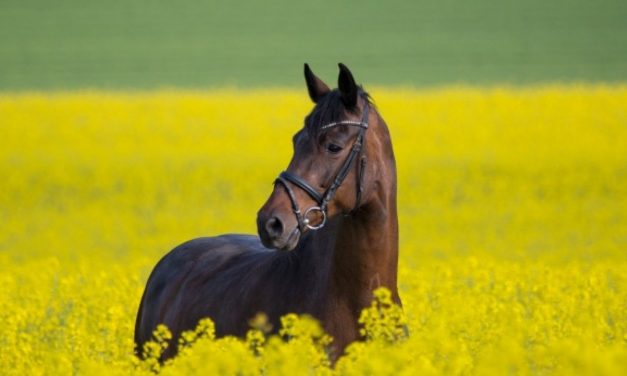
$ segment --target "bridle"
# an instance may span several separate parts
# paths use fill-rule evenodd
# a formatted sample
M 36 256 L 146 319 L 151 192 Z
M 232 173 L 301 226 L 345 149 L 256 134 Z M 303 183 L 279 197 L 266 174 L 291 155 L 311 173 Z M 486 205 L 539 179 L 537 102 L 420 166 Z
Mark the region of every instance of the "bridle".
M 285 189 L 290 199 L 293 211 L 297 219 L 300 232 L 302 233 L 307 228 L 311 230 L 317 230 L 322 228 L 326 224 L 328 203 L 331 201 L 336 191 L 342 184 L 349 172 L 359 153 L 360 161 L 358 170 L 357 182 L 356 201 L 353 211 L 359 207 L 363 190 L 363 182 L 366 159 L 364 152 L 365 146 L 364 141 L 365 133 L 368 128 L 369 104 L 368 100 L 365 100 L 361 121 L 344 120 L 323 125 L 319 130 L 326 130 L 336 126 L 343 125 L 355 126 L 360 128 L 357 137 L 347 158 L 344 163 L 340 168 L 331 185 L 322 195 L 302 178 L 287 171 L 283 171 L 275 181 L 275 184 L 280 183 Z M 318 205 L 310 207 L 301 213 L 293 191 L 288 182 L 293 184 L 301 189 L 309 195 Z M 321 222 L 316 225 L 312 225 L 310 219 L 310 215 L 318 211 L 322 216 Z

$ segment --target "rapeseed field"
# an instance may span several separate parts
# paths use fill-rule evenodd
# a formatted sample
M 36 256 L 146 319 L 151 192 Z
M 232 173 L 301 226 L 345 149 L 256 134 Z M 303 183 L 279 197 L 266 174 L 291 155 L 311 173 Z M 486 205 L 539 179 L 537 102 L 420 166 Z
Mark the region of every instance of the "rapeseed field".
M 130 92 L 0 93 L 0 374 L 204 374 L 278 375 L 283 374 L 397 375 L 436 374 L 627 374 L 627 86 L 568 85 L 521 88 L 370 89 L 376 104 L 391 129 L 398 164 L 400 240 L 399 288 L 404 305 L 402 316 L 383 290 L 377 291 L 377 301 L 361 315 L 367 341 L 353 344 L 333 367 L 323 349 L 330 340 L 310 318 L 289 315 L 283 318 L 282 338 L 265 336 L 262 323 L 253 326 L 246 339 L 214 338 L 212 322 L 206 321 L 185 336 L 186 346 L 179 356 L 162 366 L 152 358 L 140 362 L 133 355 L 133 330 L 136 311 L 148 274 L 160 257 L 176 245 L 194 237 L 236 232 L 255 233 L 255 213 L 270 194 L 274 177 L 286 166 L 291 155 L 291 135 L 299 129 L 311 105 L 304 90 L 242 90 Z M 146 353 L 158 355 L 169 332 L 160 327 Z M 399 328 L 407 323 L 409 337 Z

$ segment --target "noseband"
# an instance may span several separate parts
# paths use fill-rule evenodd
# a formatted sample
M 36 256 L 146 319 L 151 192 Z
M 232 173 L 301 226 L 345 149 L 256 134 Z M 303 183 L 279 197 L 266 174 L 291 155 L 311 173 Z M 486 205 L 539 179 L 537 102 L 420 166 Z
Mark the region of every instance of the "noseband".
M 290 199 L 293 211 L 297 218 L 299 229 L 302 233 L 305 229 L 316 230 L 321 229 L 326 224 L 328 203 L 331 201 L 336 191 L 342 184 L 349 172 L 358 154 L 360 155 L 360 162 L 358 171 L 356 201 L 353 211 L 358 208 L 360 203 L 363 190 L 363 174 L 366 163 L 366 158 L 363 154 L 365 145 L 364 140 L 365 132 L 368 128 L 369 104 L 366 99 L 362 115 L 361 121 L 355 121 L 347 120 L 330 123 L 322 126 L 319 130 L 326 130 L 336 126 L 343 125 L 355 126 L 360 128 L 357 137 L 347 158 L 336 175 L 331 186 L 322 194 L 320 193 L 302 178 L 287 171 L 283 171 L 275 181 L 275 184 L 280 183 L 285 189 Z M 293 191 L 288 182 L 293 184 L 301 189 L 311 197 L 318 205 L 306 209 L 304 213 L 301 213 Z M 321 223 L 315 225 L 311 225 L 310 215 L 319 212 L 322 217 Z

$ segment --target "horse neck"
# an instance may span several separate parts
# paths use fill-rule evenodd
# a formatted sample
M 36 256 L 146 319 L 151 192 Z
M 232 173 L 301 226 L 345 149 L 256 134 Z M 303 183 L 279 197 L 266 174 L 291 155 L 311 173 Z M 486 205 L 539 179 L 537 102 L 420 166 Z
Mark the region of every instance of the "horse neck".
M 346 220 L 338 234 L 334 255 L 333 286 L 341 294 L 357 297 L 361 301 L 369 301 L 373 290 L 379 287 L 389 288 L 396 300 L 397 296 L 398 240 L 398 226 L 396 202 L 395 197 L 384 196 L 377 200 L 355 217 Z
M 324 228 L 315 232 L 310 232 L 293 255 L 298 258 L 301 275 L 301 289 L 306 292 L 312 305 L 322 309 L 329 303 L 328 299 L 345 300 L 358 312 L 371 301 L 372 291 L 378 287 L 386 287 L 391 291 L 395 301 L 399 302 L 397 288 L 398 242 L 398 227 L 395 195 L 395 191 L 393 197 L 385 196 L 386 200 L 380 200 L 360 209 L 360 214 L 344 217 L 339 215 L 329 220 Z
M 395 301 L 400 302 L 397 289 L 398 249 L 397 186 L 395 160 L 388 129 L 383 119 L 376 115 L 378 126 L 370 131 L 375 132 L 366 146 L 369 151 L 368 162 L 379 164 L 366 169 L 375 175 L 371 179 L 372 194 L 361 208 L 339 223 L 333 256 L 333 266 L 331 278 L 331 289 L 340 296 L 353 297 L 357 306 L 362 306 L 369 303 L 372 296 L 372 291 L 378 287 L 385 287 L 390 290 Z

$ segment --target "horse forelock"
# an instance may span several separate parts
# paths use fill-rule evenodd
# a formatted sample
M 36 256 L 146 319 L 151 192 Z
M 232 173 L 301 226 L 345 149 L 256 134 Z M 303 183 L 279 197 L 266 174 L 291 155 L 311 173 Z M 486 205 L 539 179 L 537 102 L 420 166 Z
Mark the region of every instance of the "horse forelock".
M 322 131 L 322 127 L 327 124 L 340 121 L 345 119 L 345 111 L 357 115 L 359 114 L 359 108 L 348 109 L 342 101 L 340 92 L 338 89 L 334 89 L 320 99 L 310 114 L 305 119 L 305 128 L 309 135 L 315 138 L 319 136 Z M 373 104 L 370 95 L 359 86 L 358 92 L 358 96 L 368 102 L 371 107 Z

